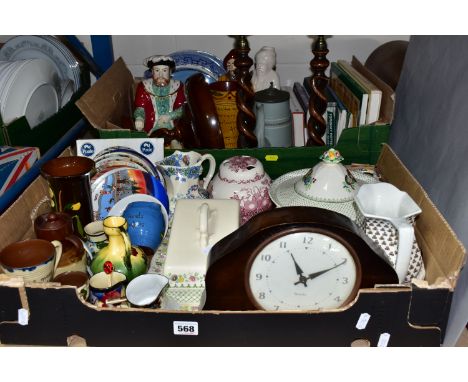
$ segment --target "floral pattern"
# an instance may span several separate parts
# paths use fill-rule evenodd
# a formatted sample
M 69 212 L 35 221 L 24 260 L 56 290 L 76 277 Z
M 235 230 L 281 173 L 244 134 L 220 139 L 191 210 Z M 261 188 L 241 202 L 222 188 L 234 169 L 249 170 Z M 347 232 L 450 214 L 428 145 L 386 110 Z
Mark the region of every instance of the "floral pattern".
M 327 163 L 339 163 L 344 160 L 339 151 L 332 148 L 327 151 L 324 152 L 320 157 L 321 160 Z

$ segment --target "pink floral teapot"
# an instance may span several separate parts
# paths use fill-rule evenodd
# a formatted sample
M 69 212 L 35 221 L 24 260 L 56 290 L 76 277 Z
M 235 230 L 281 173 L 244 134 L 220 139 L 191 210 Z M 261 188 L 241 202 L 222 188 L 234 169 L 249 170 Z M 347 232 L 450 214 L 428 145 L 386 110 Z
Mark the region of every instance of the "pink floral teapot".
M 273 205 L 269 196 L 269 189 L 271 184 L 271 180 L 268 174 L 264 171 L 263 164 L 256 158 L 249 156 L 235 156 L 225 160 L 220 164 L 218 172 L 211 182 L 208 189 L 211 198 L 216 199 L 234 199 L 239 200 L 240 204 L 241 220 L 242 224 L 258 213 L 271 209 Z

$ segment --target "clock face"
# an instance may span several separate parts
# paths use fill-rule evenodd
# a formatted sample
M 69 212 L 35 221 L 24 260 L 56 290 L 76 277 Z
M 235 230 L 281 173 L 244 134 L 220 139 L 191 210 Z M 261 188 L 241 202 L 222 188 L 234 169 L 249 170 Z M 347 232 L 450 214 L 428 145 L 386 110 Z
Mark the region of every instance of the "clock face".
M 282 234 L 274 236 L 253 255 L 247 279 L 247 290 L 250 298 L 257 307 L 267 310 L 314 310 L 339 307 L 350 301 L 357 292 L 361 275 L 357 263 L 357 256 L 352 248 L 343 241 L 335 234 L 317 229 Z

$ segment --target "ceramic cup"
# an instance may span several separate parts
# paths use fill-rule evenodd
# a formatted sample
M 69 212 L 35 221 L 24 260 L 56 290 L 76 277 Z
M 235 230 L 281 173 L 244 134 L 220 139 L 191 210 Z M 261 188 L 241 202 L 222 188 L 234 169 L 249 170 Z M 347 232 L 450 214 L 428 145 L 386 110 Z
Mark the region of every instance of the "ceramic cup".
M 50 242 L 42 239 L 30 239 L 13 243 L 4 248 L 0 253 L 0 264 L 5 274 L 12 276 L 18 276 L 23 278 L 27 282 L 47 282 L 51 280 L 62 254 L 62 244 L 58 241 L 54 241 Z
M 89 280 L 87 274 L 83 272 L 72 271 L 68 271 L 55 276 L 52 281 L 60 283 L 61 285 L 74 286 L 77 288 L 77 292 L 79 296 L 80 296 L 85 300 L 87 300 L 89 296 Z
M 93 304 L 99 305 L 100 303 L 106 305 L 106 300 L 111 300 L 118 299 L 122 297 L 124 292 L 124 285 L 126 281 L 126 276 L 119 272 L 112 272 L 108 274 L 104 271 L 96 274 L 91 277 L 89 281 L 89 288 L 90 290 L 89 301 Z
M 93 212 L 92 207 L 90 177 L 95 173 L 95 163 L 91 158 L 76 156 L 70 156 L 68 157 L 61 157 L 50 160 L 41 167 L 41 174 L 48 182 L 52 208 L 56 211 L 68 213 L 72 217 L 74 226 L 74 232 L 81 237 L 85 237 L 83 227 L 92 221 Z
M 164 217 L 161 211 L 161 206 L 158 204 L 150 202 L 138 201 L 140 202 L 133 202 L 128 204 L 122 215 L 128 222 L 128 233 L 132 244 L 137 246 L 149 248 L 154 252 L 159 246 L 163 238 L 166 229 Z
M 92 260 L 99 250 L 107 246 L 108 244 L 108 238 L 104 231 L 103 220 L 99 220 L 90 223 L 86 225 L 84 229 L 86 237 L 85 240 L 85 245 L 88 250 L 88 253 L 90 257 L 90 260 Z

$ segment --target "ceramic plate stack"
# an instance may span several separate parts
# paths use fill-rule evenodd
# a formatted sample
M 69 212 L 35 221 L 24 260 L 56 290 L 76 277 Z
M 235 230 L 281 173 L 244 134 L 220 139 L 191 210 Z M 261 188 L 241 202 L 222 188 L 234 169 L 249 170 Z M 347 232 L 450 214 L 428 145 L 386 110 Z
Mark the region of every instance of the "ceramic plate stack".
M 58 74 L 58 81 L 55 85 L 59 90 L 60 105 L 61 107 L 69 101 L 71 97 L 81 86 L 80 75 L 80 68 L 79 63 L 67 47 L 55 38 L 51 36 L 16 36 L 6 42 L 0 50 L 0 61 L 12 61 L 39 58 L 49 61 Z
M 57 112 L 59 108 L 59 76 L 53 65 L 49 61 L 42 59 L 28 59 L 12 62 L 0 62 L 0 114 L 4 123 L 8 124 L 21 117 L 25 116 L 32 129 L 49 117 Z

